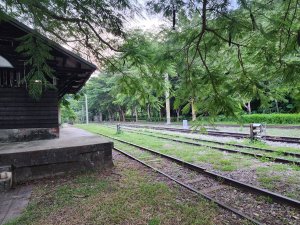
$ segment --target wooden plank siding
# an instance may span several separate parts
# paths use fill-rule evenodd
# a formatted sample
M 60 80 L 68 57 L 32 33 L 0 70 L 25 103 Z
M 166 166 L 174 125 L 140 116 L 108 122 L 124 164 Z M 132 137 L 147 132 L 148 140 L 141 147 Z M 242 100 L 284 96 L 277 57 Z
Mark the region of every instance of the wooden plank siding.
M 57 92 L 54 90 L 49 90 L 43 94 L 43 95 L 39 100 L 35 100 L 30 97 L 25 89 L 21 88 L 0 88 L 0 129 L 7 129 L 30 128 L 58 128 L 58 101 Z

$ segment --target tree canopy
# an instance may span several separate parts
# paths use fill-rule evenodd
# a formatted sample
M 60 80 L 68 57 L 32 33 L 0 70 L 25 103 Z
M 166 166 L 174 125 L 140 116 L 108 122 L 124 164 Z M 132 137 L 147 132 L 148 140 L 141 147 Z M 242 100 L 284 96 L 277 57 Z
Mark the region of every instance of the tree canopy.
M 151 109 L 160 115 L 165 101 L 165 74 L 169 74 L 172 104 L 173 110 L 182 112 L 214 116 L 220 114 L 235 116 L 246 110 L 251 113 L 251 104 L 258 110 L 276 106 L 278 112 L 280 106 L 284 111 L 299 112 L 300 92 L 300 56 L 299 49 L 300 41 L 299 0 L 278 0 L 274 1 L 252 0 L 240 0 L 236 2 L 227 0 L 202 0 L 190 1 L 172 0 L 147 2 L 147 8 L 151 14 L 162 13 L 170 22 L 158 34 L 147 33 L 141 30 L 128 32 L 124 32 L 124 22 L 136 8 L 135 4 L 130 1 L 87 1 L 77 0 L 63 1 L 59 0 L 27 1 L 10 0 L 1 2 L 1 11 L 7 12 L 11 15 L 29 19 L 30 23 L 38 30 L 63 43 L 70 44 L 82 52 L 89 54 L 96 63 L 101 66 L 100 78 L 93 78 L 82 92 L 88 92 L 92 97 L 92 107 L 99 112 L 120 112 L 124 114 L 144 109 L 150 118 Z M 104 104 L 97 104 L 104 98 Z

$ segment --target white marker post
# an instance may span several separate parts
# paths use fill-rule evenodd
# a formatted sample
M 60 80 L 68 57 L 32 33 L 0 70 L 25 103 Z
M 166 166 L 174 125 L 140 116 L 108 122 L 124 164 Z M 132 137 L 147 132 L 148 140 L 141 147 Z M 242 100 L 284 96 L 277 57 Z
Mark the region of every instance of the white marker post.
M 88 113 L 88 103 L 87 96 L 85 93 L 85 102 L 86 116 L 86 124 L 90 123 L 89 122 Z
M 171 124 L 170 108 L 170 90 L 169 77 L 167 72 L 165 75 L 165 90 L 166 88 L 165 92 L 166 106 L 166 113 L 167 123 L 168 125 Z

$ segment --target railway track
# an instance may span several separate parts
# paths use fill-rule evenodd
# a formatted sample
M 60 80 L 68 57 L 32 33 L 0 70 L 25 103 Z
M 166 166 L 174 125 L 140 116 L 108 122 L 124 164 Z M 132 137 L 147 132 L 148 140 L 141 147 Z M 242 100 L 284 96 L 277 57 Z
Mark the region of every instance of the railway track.
M 255 224 L 299 224 L 298 218 L 300 218 L 300 202 L 273 192 L 240 182 L 224 176 L 208 171 L 204 168 L 198 166 L 181 160 L 177 158 L 154 151 L 154 150 L 99 133 L 101 135 L 112 139 L 134 148 L 135 150 L 131 149 L 129 154 L 125 151 L 118 148 L 115 149 L 121 152 L 162 174 L 168 177 L 177 183 L 185 187 L 224 208 L 233 212 L 243 218 L 245 218 Z
M 239 144 L 235 144 L 227 143 L 216 141 L 208 140 L 197 138 L 188 137 L 184 136 L 177 135 L 175 134 L 173 135 L 161 133 L 161 134 L 175 137 L 182 138 L 199 142 L 205 142 L 214 144 L 230 146 L 239 148 L 255 150 L 260 151 L 271 153 L 279 153 L 282 155 L 286 156 L 290 156 L 298 158 L 300 158 L 300 153 L 292 152 L 287 152 L 283 151 L 279 152 L 271 149 L 263 148 L 256 147 L 243 145 Z M 122 127 L 126 129 L 133 130 L 134 132 L 134 130 L 125 126 Z M 147 131 L 149 133 L 153 133 L 155 132 Z
M 165 130 L 178 132 L 189 133 L 193 133 L 191 132 L 197 133 L 201 133 L 201 131 L 197 130 L 187 129 L 175 128 L 159 126 L 138 125 L 134 125 L 130 124 L 130 125 L 125 124 L 125 126 L 135 127 L 140 128 L 146 128 L 160 130 Z M 215 136 L 229 137 L 240 138 L 249 138 L 249 135 L 247 134 L 240 133 L 212 131 L 208 131 L 204 134 Z M 280 142 L 292 143 L 296 144 L 300 144 L 300 138 L 292 137 L 269 136 L 264 136 L 264 139 L 269 141 Z
M 287 159 L 277 157 L 269 156 L 262 154 L 248 152 L 244 152 L 240 150 L 236 150 L 225 148 L 218 147 L 192 142 L 165 137 L 154 135 L 149 134 L 144 132 L 143 135 L 145 135 L 161 139 L 173 141 L 175 142 L 187 144 L 196 146 L 207 147 L 220 151 L 233 153 L 237 153 L 250 156 L 257 158 L 262 158 L 267 159 L 271 161 L 281 163 L 288 164 L 292 164 L 300 166 L 300 161 L 289 160 Z M 288 156 L 294 156 L 300 158 L 300 154 L 294 153 L 290 153 L 293 155 L 290 155 L 288 152 L 287 154 Z M 141 134 L 140 132 L 131 130 L 128 132 L 131 132 Z M 268 148 L 268 152 L 271 152 L 276 153 L 276 151 L 270 150 Z M 199 141 L 197 139 L 187 138 L 195 141 Z

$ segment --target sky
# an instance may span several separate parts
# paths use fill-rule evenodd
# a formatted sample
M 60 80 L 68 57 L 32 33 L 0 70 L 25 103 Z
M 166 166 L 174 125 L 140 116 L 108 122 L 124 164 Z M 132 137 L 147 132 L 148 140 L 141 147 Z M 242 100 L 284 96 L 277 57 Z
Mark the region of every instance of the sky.
M 137 4 L 139 8 L 139 15 L 135 15 L 134 18 L 125 23 L 125 30 L 142 29 L 140 30 L 149 31 L 155 31 L 159 29 L 159 27 L 167 23 L 167 21 L 162 15 L 156 14 L 150 14 L 146 9 L 146 4 L 147 0 L 136 0 Z
M 139 16 L 135 16 L 135 18 L 125 23 L 125 28 L 126 30 L 137 29 L 141 29 L 146 31 L 153 32 L 158 31 L 161 26 L 164 25 L 168 25 L 170 22 L 160 14 L 151 14 L 147 12 L 146 7 L 146 2 L 149 0 L 135 0 L 141 9 L 139 11 L 141 15 Z M 237 7 L 237 0 L 230 0 L 230 4 L 232 9 L 238 8 Z M 171 23 L 169 26 L 171 27 Z

